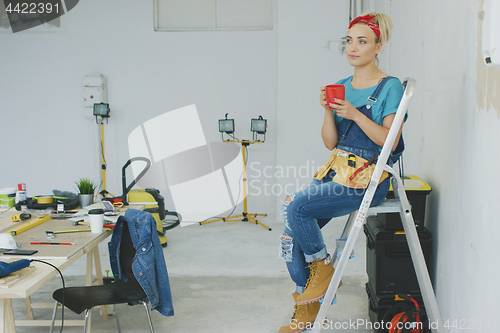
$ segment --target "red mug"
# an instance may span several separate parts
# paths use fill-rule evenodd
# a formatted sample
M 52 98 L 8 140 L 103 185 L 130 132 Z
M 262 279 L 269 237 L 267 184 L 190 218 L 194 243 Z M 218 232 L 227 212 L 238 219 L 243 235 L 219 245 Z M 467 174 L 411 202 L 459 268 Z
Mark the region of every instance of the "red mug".
M 333 101 L 335 99 L 339 99 L 344 100 L 345 98 L 345 86 L 340 84 L 336 84 L 332 85 L 327 85 L 325 88 L 326 98 L 328 104 L 329 103 L 338 104 Z M 332 109 L 334 108 L 329 107 Z

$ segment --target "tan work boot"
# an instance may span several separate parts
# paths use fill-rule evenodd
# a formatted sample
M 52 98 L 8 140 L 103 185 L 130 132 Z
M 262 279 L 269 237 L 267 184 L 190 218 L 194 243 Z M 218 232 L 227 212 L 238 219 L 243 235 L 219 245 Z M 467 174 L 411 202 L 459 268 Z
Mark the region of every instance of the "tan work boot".
M 309 263 L 310 273 L 305 289 L 304 293 L 297 297 L 297 304 L 305 304 L 313 302 L 317 302 L 325 296 L 327 290 L 335 270 L 330 256 L 328 254 L 327 258 Z M 340 281 L 339 288 L 342 284 Z
M 321 304 L 318 302 L 313 302 L 313 303 L 297 305 L 299 304 L 294 305 L 295 310 L 290 321 L 290 325 L 281 327 L 278 333 L 299 333 L 312 326 L 320 309 Z M 295 292 L 292 296 L 296 302 L 299 294 Z

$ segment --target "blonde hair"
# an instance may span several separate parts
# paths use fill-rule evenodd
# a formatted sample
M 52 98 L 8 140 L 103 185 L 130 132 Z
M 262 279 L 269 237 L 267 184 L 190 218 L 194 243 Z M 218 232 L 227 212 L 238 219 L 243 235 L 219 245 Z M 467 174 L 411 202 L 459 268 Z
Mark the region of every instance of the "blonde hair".
M 380 40 L 377 36 L 376 39 L 376 43 L 381 42 L 382 44 L 383 49 L 391 37 L 391 31 L 393 27 L 393 22 L 390 16 L 387 15 L 382 13 L 372 12 L 366 12 L 362 14 L 359 16 L 371 15 L 375 15 L 375 16 L 371 21 L 378 25 L 380 29 Z

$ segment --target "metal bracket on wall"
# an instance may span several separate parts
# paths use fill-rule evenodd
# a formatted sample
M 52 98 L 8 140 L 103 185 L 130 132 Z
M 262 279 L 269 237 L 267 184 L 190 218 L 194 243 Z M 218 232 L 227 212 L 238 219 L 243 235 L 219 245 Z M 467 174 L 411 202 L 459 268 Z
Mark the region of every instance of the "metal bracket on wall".
M 345 53 L 346 45 L 346 37 L 343 37 L 339 40 L 329 40 L 325 48 L 328 50 L 332 49 L 331 48 L 331 43 L 338 43 L 339 52 L 343 55 Z

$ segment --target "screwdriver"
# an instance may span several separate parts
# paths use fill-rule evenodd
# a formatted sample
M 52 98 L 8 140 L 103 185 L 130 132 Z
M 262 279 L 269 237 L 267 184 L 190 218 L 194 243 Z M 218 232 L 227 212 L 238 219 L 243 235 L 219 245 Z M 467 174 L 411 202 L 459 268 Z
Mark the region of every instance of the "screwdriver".
M 360 167 L 356 170 L 349 176 L 349 180 L 351 180 L 360 172 L 365 169 L 370 165 L 376 162 L 378 156 L 374 156 L 367 162 L 366 162 Z

